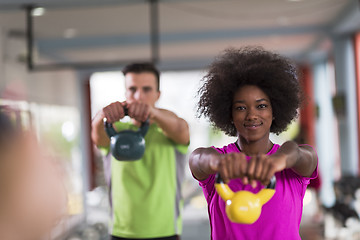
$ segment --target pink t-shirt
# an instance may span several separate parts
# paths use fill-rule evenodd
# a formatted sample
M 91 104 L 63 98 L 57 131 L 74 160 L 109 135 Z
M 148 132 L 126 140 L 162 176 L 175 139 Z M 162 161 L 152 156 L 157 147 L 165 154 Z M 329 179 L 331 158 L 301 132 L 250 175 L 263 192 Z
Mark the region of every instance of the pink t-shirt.
M 225 211 L 225 203 L 217 193 L 214 187 L 215 179 L 215 174 L 202 181 L 199 181 L 199 185 L 202 187 L 204 195 L 207 201 L 211 230 L 211 239 L 216 240 L 267 240 L 291 240 L 300 239 L 299 230 L 303 207 L 303 199 L 306 188 L 310 180 L 317 177 L 317 167 L 310 178 L 300 176 L 290 169 L 286 169 L 275 174 L 276 178 L 276 183 L 275 194 L 267 203 L 263 205 L 261 214 L 258 220 L 252 224 L 240 224 L 231 222 L 227 217 Z M 228 185 L 233 191 L 246 190 L 256 193 L 263 187 L 259 182 L 254 190 L 250 185 L 243 185 L 240 179 L 232 179 Z M 233 143 L 221 148 L 215 148 L 219 153 L 224 154 L 232 152 L 240 152 L 234 143 Z M 272 148 L 268 153 L 268 155 L 274 154 L 281 146 L 276 144 Z

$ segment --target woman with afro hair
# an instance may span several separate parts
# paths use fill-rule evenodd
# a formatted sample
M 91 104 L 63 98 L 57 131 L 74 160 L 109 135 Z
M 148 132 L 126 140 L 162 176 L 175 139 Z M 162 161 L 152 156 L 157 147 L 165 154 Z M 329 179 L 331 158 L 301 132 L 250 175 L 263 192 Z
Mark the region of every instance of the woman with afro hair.
M 248 240 L 281 239 L 293 240 L 300 239 L 299 228 L 302 214 L 304 194 L 309 181 L 317 176 L 317 155 L 314 149 L 308 145 L 299 145 L 293 141 L 287 141 L 280 146 L 269 139 L 270 132 L 277 134 L 281 133 L 297 116 L 301 101 L 301 90 L 297 77 L 297 69 L 289 60 L 282 56 L 259 47 L 245 47 L 240 49 L 228 48 L 214 60 L 202 81 L 202 85 L 199 90 L 198 115 L 207 117 L 214 127 L 228 135 L 237 137 L 236 142 L 220 147 L 197 148 L 190 156 L 189 163 L 194 178 L 198 180 L 208 204 L 208 208 L 211 230 L 211 239 L 221 240 L 244 239 Z M 262 208 L 260 217 L 253 224 L 243 224 L 230 221 L 225 212 L 225 202 L 218 194 L 214 186 L 215 182 L 220 179 L 227 184 L 232 191 L 246 190 L 256 193 L 269 184 L 274 175 L 276 179 L 275 194 Z

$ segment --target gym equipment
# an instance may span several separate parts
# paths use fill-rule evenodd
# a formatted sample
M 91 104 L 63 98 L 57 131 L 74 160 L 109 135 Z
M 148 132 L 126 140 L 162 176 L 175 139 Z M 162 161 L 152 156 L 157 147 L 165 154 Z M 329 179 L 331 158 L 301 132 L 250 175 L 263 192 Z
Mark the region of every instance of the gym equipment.
M 143 156 L 145 149 L 145 142 L 144 138 L 148 130 L 149 126 L 149 119 L 142 123 L 140 128 L 136 131 L 132 130 L 125 130 L 118 132 L 116 132 L 111 123 L 107 122 L 106 118 L 104 118 L 104 124 L 105 130 L 110 139 L 110 150 L 112 154 L 115 158 L 120 161 L 130 161 L 139 160 Z M 127 109 L 125 109 L 125 115 L 129 115 Z
M 227 184 L 225 184 L 217 172 L 215 187 L 217 192 L 220 196 L 226 203 L 226 213 L 230 221 L 237 223 L 250 224 L 254 223 L 259 217 L 261 213 L 262 206 L 270 200 L 275 193 L 276 179 L 275 175 L 272 177 L 270 182 L 267 187 L 262 189 L 256 194 L 246 190 L 235 192 L 232 191 Z

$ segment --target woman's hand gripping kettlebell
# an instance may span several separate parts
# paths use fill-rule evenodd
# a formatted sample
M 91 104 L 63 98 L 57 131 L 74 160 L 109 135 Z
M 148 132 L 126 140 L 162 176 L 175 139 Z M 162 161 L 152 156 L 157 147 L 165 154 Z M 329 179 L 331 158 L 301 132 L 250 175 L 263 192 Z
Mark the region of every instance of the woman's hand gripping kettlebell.
M 252 224 L 260 217 L 262 206 L 263 205 L 270 200 L 275 193 L 276 179 L 274 175 L 274 169 L 267 169 L 271 166 L 266 163 L 270 161 L 267 155 L 260 155 L 253 157 L 248 161 L 244 153 L 231 153 L 229 154 L 221 155 L 219 159 L 213 159 L 209 162 L 212 169 L 217 171 L 215 187 L 219 195 L 226 203 L 226 212 L 229 219 L 233 222 L 247 224 Z M 243 191 L 233 192 L 227 184 L 231 180 L 229 179 L 240 178 L 245 185 L 250 184 L 254 187 L 256 187 L 256 180 L 261 180 L 262 183 L 268 183 L 267 187 L 261 190 L 256 194 L 249 191 Z M 266 177 L 262 177 L 255 171 L 258 169 L 263 169 L 265 175 L 270 172 L 273 174 L 270 180 L 270 184 L 266 179 Z M 221 178 L 222 173 L 226 178 L 226 182 Z

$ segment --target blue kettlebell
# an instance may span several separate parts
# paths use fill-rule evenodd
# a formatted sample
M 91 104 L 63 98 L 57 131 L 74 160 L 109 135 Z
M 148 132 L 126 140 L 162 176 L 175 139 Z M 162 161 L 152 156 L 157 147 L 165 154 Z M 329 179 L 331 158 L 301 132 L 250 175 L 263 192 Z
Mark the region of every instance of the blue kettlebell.
M 108 135 L 110 139 L 110 150 L 115 159 L 122 161 L 130 161 L 139 160 L 143 155 L 145 151 L 145 142 L 144 138 L 148 130 L 149 126 L 149 119 L 142 123 L 140 128 L 136 131 L 132 130 L 125 130 L 118 132 L 114 130 L 112 123 L 107 122 L 105 118 L 104 121 L 105 130 Z M 129 115 L 127 109 L 123 109 L 125 110 L 125 115 Z

